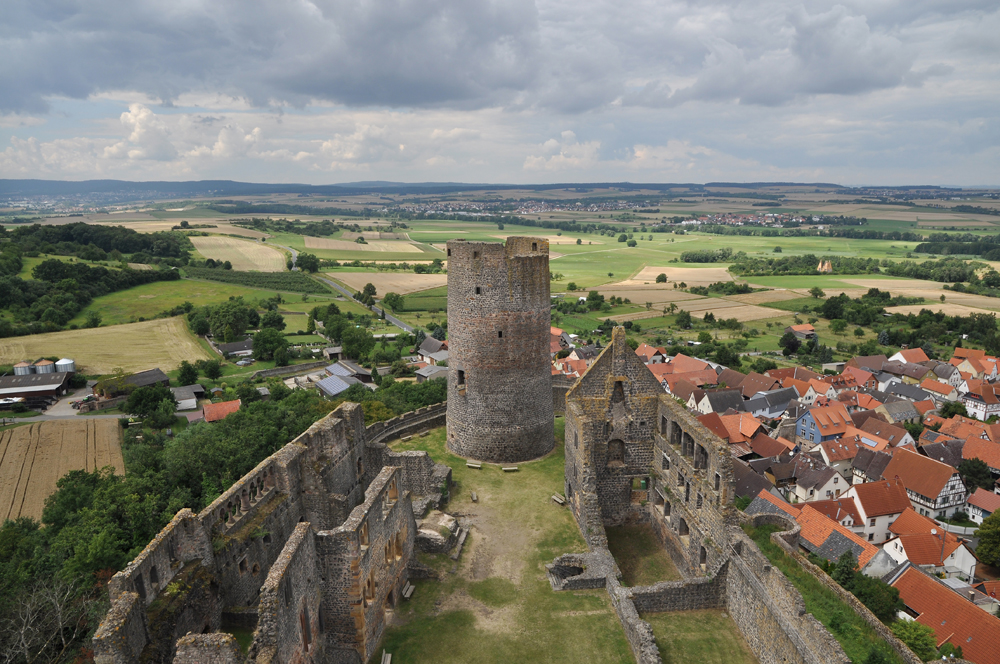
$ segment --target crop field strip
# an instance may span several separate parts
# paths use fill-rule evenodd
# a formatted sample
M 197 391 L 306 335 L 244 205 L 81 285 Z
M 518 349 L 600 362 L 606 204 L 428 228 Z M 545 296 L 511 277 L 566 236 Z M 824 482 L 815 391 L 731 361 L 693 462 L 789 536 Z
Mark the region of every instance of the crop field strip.
M 284 253 L 263 243 L 222 236 L 200 236 L 189 238 L 195 247 L 202 255 L 217 261 L 230 261 L 234 270 L 242 271 L 280 272 L 286 270 L 286 258 Z
M 389 292 L 395 292 L 403 295 L 447 285 L 447 274 L 417 274 L 410 272 L 336 272 L 327 274 L 328 277 L 338 280 L 354 290 L 362 290 L 367 283 L 371 283 L 375 286 L 379 298 Z
M 71 470 L 93 471 L 111 465 L 118 474 L 124 473 L 124 464 L 121 451 L 118 423 L 116 419 L 82 419 L 76 420 L 55 420 L 31 423 L 27 426 L 0 432 L 0 519 L 15 519 L 23 515 L 40 520 L 46 497 L 55 491 L 57 480 Z
M 0 339 L 0 363 L 12 364 L 29 357 L 40 357 L 52 354 L 75 359 L 79 371 L 91 374 L 109 374 L 119 367 L 127 371 L 138 371 L 156 367 L 168 372 L 177 367 L 182 360 L 213 359 L 189 332 L 182 316 L 121 325 L 47 333 Z

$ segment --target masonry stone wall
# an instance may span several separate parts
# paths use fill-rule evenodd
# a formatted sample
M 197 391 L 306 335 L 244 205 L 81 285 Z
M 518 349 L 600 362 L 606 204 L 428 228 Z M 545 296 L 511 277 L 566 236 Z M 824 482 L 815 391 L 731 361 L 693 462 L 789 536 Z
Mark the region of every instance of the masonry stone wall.
M 109 582 L 111 608 L 94 636 L 95 661 L 101 664 L 171 663 L 182 636 L 219 630 L 223 610 L 239 615 L 243 624 L 258 626 L 260 658 L 247 660 L 251 663 L 360 661 L 374 650 L 383 630 L 386 607 L 395 603 L 412 555 L 415 531 L 412 496 L 436 505 L 446 498 L 451 469 L 435 463 L 423 452 L 394 452 L 382 443 L 369 444 L 361 408 L 356 404 L 343 404 L 248 473 L 197 515 L 186 509 L 181 511 L 134 560 Z M 345 564 L 354 574 L 372 572 L 379 594 L 366 600 L 356 592 L 357 601 L 367 608 L 361 615 L 363 629 L 342 640 L 329 637 L 322 627 L 337 625 L 338 618 L 325 610 L 320 599 L 338 589 L 319 583 L 321 568 L 325 578 L 341 578 Z M 370 525 L 370 548 L 381 547 L 381 553 L 349 556 L 328 543 L 338 538 L 328 535 L 348 523 L 358 527 L 362 518 Z M 380 427 L 378 433 L 429 425 L 442 417 L 443 406 L 399 418 L 392 428 Z M 223 638 L 188 642 L 178 661 L 195 661 L 209 651 L 199 648 L 224 648 Z M 309 635 L 311 651 L 300 641 L 282 641 L 297 619 L 297 636 Z M 291 604 L 274 603 L 290 589 L 298 614 L 289 613 Z M 355 620 L 355 608 L 343 608 L 345 619 Z M 311 632 L 303 631 L 303 614 L 307 612 Z M 387 559 L 385 544 L 392 544 L 391 559 Z M 333 647 L 320 657 L 329 642 Z
M 304 664 L 324 661 L 325 640 L 322 635 L 320 608 L 322 593 L 321 579 L 313 533 L 308 522 L 298 524 L 269 573 L 261 589 L 258 624 L 248 657 L 250 661 L 271 662 L 300 662 Z
M 578 379 L 562 375 L 557 376 L 552 376 L 552 387 L 553 407 L 555 414 L 559 415 L 565 413 L 566 396 L 567 392 L 574 386 Z
M 230 634 L 216 633 L 218 634 L 188 635 L 178 640 L 176 654 L 173 660 L 173 664 L 241 664 L 242 657 L 239 646 L 234 637 Z
M 508 237 L 505 244 L 456 240 L 448 241 L 448 323 L 449 349 L 447 443 L 450 450 L 465 458 L 512 464 L 541 456 L 554 449 L 553 412 L 550 361 L 550 282 L 548 241 L 542 238 Z
M 677 581 L 663 582 L 649 586 L 630 588 L 629 594 L 637 610 L 641 613 L 654 613 L 721 608 L 726 607 L 726 593 L 728 562 L 712 577 L 702 577 Z

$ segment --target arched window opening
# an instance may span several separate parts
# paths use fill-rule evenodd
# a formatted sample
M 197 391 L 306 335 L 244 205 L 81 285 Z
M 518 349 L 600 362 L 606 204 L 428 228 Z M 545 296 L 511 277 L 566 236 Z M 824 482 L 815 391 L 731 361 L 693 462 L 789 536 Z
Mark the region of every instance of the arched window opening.
M 616 439 L 608 442 L 607 462 L 607 466 L 612 467 L 619 467 L 624 466 L 625 446 L 623 441 Z

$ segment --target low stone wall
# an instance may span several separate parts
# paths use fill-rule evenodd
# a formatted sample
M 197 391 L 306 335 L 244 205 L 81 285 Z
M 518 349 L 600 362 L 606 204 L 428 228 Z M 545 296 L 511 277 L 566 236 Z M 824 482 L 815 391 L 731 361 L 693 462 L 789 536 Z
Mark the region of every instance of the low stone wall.
M 724 563 L 719 572 L 712 578 L 703 577 L 687 580 L 663 582 L 650 586 L 631 588 L 629 592 L 633 603 L 639 613 L 653 613 L 720 608 L 724 608 L 726 599 L 726 573 L 728 566 Z
M 565 376 L 552 376 L 553 407 L 556 414 L 563 414 L 565 411 L 565 398 L 566 394 L 576 383 L 578 379 Z
M 447 401 L 437 404 L 421 408 L 382 422 L 376 422 L 366 428 L 367 444 L 382 443 L 406 435 L 412 435 L 421 431 L 445 425 L 446 421 Z
M 177 641 L 177 650 L 172 664 L 237 664 L 241 662 L 240 648 L 234 637 L 226 633 L 214 633 L 216 634 L 193 635 L 186 635 Z
M 317 362 L 289 365 L 284 367 L 276 367 L 271 369 L 255 371 L 250 378 L 252 380 L 258 378 L 264 378 L 301 373 L 328 366 L 332 363 L 328 361 L 321 361 Z
M 646 621 L 642 620 L 631 597 L 628 589 L 622 587 L 615 574 L 608 576 L 606 588 L 638 664 L 663 664 L 651 626 Z
M 895 636 L 889 627 L 875 616 L 860 600 L 842 587 L 820 568 L 812 563 L 798 551 L 797 545 L 788 543 L 787 532 L 777 532 L 771 534 L 771 540 L 790 555 L 807 571 L 815 577 L 825 586 L 835 593 L 842 601 L 853 609 L 899 656 L 907 664 L 919 664 L 923 661 L 899 639 Z M 798 526 L 795 530 L 797 540 Z

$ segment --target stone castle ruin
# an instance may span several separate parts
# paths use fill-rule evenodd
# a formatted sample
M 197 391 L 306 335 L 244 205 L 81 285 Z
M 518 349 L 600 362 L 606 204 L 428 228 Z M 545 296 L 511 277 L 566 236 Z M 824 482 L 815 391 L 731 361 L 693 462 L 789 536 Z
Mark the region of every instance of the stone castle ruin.
M 446 498 L 452 470 L 434 463 L 424 452 L 392 452 L 382 441 L 402 434 L 443 424 L 444 405 L 429 407 L 365 428 L 361 406 L 347 402 L 253 469 L 198 515 L 184 508 L 109 585 L 111 608 L 92 639 L 97 664 L 171 663 L 196 664 L 358 663 L 368 661 L 380 641 L 386 622 L 407 583 L 417 530 L 416 518 Z M 224 620 L 256 631 L 245 660 L 231 635 L 218 632 Z
M 550 358 L 550 284 L 548 240 L 531 237 L 508 237 L 505 244 L 456 240 L 448 241 L 448 324 L 449 358 L 447 444 L 453 453 L 471 459 L 503 463 L 521 462 L 547 454 L 554 448 L 554 420 Z
M 849 659 L 829 632 L 805 610 L 801 595 L 769 562 L 739 527 L 744 516 L 733 506 L 734 493 L 731 454 L 726 443 L 711 433 L 662 389 L 626 341 L 625 329 L 615 328 L 612 342 L 565 396 L 565 495 L 589 548 L 589 553 L 560 555 L 549 567 L 549 578 L 555 590 L 606 588 L 639 664 L 661 663 L 652 630 L 639 613 L 718 608 L 726 608 L 761 664 L 795 663 L 810 664 L 847 663 Z M 620 584 L 621 574 L 608 548 L 605 527 L 629 523 L 649 523 L 684 579 L 631 589 Z

